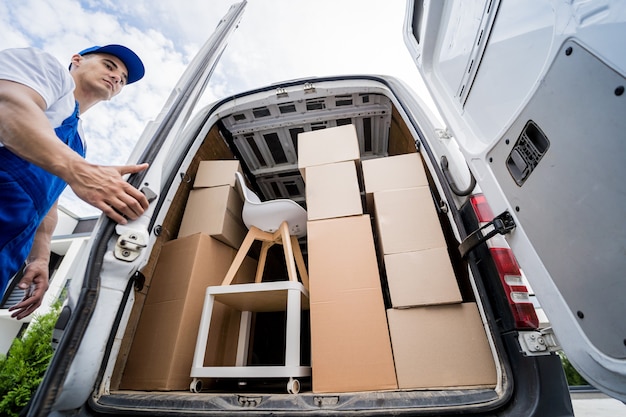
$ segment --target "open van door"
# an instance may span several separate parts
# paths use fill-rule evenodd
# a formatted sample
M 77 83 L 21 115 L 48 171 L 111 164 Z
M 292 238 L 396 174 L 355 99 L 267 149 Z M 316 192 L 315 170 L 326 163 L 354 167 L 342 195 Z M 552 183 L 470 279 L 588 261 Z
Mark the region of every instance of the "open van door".
M 626 59 L 622 43 L 626 36 L 626 8 L 617 1 L 589 2 L 476 0 L 472 1 L 408 0 L 404 31 L 405 41 L 440 111 L 495 214 L 509 212 L 516 226 L 506 237 L 550 322 L 566 355 L 589 383 L 621 401 L 626 401 L 626 278 L 626 228 L 623 223 L 626 216 Z
M 122 315 L 127 314 L 133 299 L 133 285 L 139 269 L 145 264 L 148 253 L 141 249 L 146 247 L 153 224 L 152 216 L 160 204 L 162 184 L 172 163 L 168 158 L 168 153 L 157 151 L 179 145 L 176 140 L 185 127 L 198 100 L 205 88 L 230 36 L 237 26 L 246 5 L 245 0 L 232 6 L 182 76 L 157 119 L 148 125 L 129 160 L 133 163 L 150 163 L 148 171 L 130 177 L 129 182 L 146 194 L 151 202 L 151 206 L 142 217 L 123 226 L 117 225 L 104 216 L 100 218 L 92 238 L 89 259 L 84 261 L 84 274 L 81 282 L 73 282 L 68 299 L 55 330 L 55 337 L 60 334 L 57 348 L 42 382 L 28 407 L 27 416 L 48 416 L 56 411 L 77 409 L 87 402 L 95 388 L 106 357 L 115 346 L 114 340 Z

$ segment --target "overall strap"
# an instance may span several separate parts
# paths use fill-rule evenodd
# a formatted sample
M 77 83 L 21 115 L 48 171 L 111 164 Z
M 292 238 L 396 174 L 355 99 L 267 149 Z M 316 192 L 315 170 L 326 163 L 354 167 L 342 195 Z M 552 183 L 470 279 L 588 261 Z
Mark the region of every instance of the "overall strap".
M 31 196 L 36 212 L 43 217 L 58 198 L 67 184 L 62 179 L 19 157 L 5 148 L 0 148 L 0 166 L 4 176 L 10 178 L 21 186 L 24 192 Z M 59 139 L 83 157 L 85 155 L 83 143 L 78 132 L 79 115 L 78 103 L 76 103 L 74 112 L 54 131 Z

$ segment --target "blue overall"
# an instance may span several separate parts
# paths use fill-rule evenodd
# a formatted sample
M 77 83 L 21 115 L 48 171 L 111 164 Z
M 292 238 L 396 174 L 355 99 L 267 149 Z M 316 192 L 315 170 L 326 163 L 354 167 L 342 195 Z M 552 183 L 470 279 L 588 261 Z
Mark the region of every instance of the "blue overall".
M 43 219 L 62 193 L 67 184 L 60 178 L 31 163 L 17 156 L 4 147 L 0 147 L 0 295 L 4 293 L 8 282 L 19 269 L 28 256 L 32 246 L 35 232 Z M 75 110 L 54 132 L 61 140 L 84 158 L 85 154 L 82 141 L 78 133 L 78 103 L 76 103 Z

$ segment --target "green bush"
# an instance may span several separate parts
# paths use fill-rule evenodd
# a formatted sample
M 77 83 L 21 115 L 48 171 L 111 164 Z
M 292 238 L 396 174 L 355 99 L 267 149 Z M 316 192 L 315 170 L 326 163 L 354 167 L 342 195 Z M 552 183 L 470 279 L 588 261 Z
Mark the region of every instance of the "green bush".
M 61 303 L 57 302 L 48 313 L 35 316 L 26 333 L 21 337 L 15 339 L 6 356 L 0 358 L 0 416 L 18 416 L 21 410 L 28 402 L 40 383 L 43 377 L 53 353 L 51 344 L 52 332 L 60 311 Z
M 562 351 L 558 353 L 560 355 L 561 361 L 566 377 L 569 386 L 589 385 L 587 381 L 581 376 L 569 361 L 566 356 Z

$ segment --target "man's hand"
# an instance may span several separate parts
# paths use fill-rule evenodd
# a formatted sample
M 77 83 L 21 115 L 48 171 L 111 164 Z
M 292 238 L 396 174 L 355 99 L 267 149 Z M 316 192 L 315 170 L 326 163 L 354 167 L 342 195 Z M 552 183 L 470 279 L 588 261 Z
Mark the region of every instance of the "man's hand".
M 18 285 L 19 288 L 26 290 L 25 295 L 21 302 L 9 308 L 9 311 L 13 312 L 11 316 L 19 320 L 25 318 L 41 305 L 44 296 L 49 286 L 48 267 L 48 262 L 44 260 L 38 260 L 26 265 L 24 274 Z
M 72 170 L 72 177 L 68 179 L 68 184 L 78 197 L 99 209 L 110 218 L 120 224 L 126 224 L 127 218 L 133 220 L 139 218 L 148 207 L 149 203 L 144 194 L 126 182 L 123 176 L 143 171 L 147 168 L 148 164 L 121 166 L 103 166 L 91 164 L 81 159 Z

